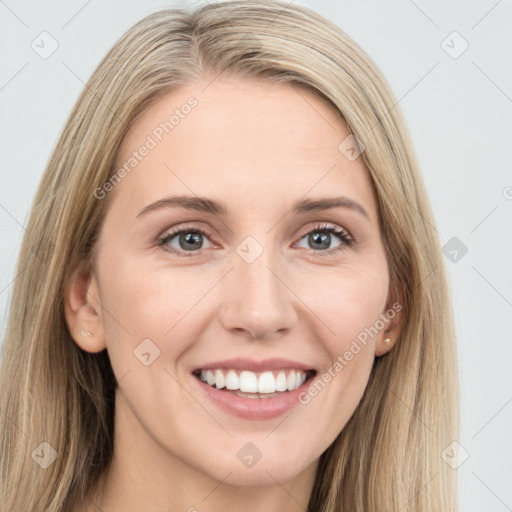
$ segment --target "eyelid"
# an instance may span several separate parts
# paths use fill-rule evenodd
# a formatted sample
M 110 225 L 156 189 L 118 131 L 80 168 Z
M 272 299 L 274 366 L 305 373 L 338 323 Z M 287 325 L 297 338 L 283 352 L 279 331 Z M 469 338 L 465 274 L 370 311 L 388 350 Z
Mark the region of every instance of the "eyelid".
M 162 238 L 170 235 L 179 233 L 183 231 L 195 231 L 204 233 L 212 236 L 213 231 L 208 227 L 203 226 L 203 223 L 193 221 L 195 222 L 187 222 L 165 229 L 158 238 Z
M 330 230 L 334 230 L 338 231 L 344 235 L 349 239 L 354 240 L 354 238 L 349 231 L 345 228 L 336 224 L 329 222 L 316 222 L 311 225 L 298 233 L 303 233 L 299 235 L 301 240 L 305 235 L 315 231 Z

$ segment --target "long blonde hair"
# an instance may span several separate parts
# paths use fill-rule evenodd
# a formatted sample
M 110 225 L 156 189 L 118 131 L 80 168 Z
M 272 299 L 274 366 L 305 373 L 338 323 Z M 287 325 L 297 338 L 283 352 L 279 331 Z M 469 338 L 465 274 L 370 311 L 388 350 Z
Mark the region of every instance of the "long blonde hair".
M 404 326 L 393 350 L 376 359 L 365 394 L 349 422 L 321 458 L 308 512 L 394 512 L 402 510 L 455 512 L 456 508 L 456 472 L 442 460 L 442 450 L 458 436 L 458 389 L 456 354 L 451 311 L 442 257 L 434 222 L 407 130 L 390 88 L 368 56 L 338 27 L 307 8 L 271 0 L 236 0 L 204 6 L 195 11 L 168 9 L 151 14 L 132 27 L 110 50 L 90 78 L 71 113 L 45 171 L 31 211 L 18 262 L 0 371 L 0 509 L 5 512 L 23 510 L 53 512 L 72 510 L 96 484 L 112 459 L 115 379 L 106 350 L 94 355 L 81 350 L 69 335 L 64 316 L 64 293 L 77 269 L 88 268 L 108 199 L 100 201 L 92 193 L 112 176 L 115 155 L 132 121 L 157 97 L 194 80 L 223 73 L 244 78 L 287 83 L 306 88 L 327 101 L 366 147 L 362 155 L 372 178 L 380 210 L 381 226 L 391 279 L 401 293 L 404 309 Z M 45 469 L 36 462 L 37 456 L 52 454 L 56 452 L 57 459 Z

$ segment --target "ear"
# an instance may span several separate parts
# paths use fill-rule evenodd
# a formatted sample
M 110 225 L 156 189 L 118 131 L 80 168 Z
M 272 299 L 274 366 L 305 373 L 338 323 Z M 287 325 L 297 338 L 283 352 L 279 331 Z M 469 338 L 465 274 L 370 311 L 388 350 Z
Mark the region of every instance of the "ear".
M 380 316 L 381 321 L 384 325 L 378 334 L 375 352 L 376 357 L 386 354 L 395 344 L 401 332 L 404 318 L 404 304 L 402 291 L 393 283 L 391 283 L 386 305 Z
M 85 351 L 94 353 L 99 352 L 106 348 L 104 332 L 101 315 L 97 313 L 101 310 L 97 282 L 95 277 L 91 277 L 89 272 L 85 270 L 77 271 L 65 292 L 65 312 L 66 322 L 70 333 L 77 345 Z

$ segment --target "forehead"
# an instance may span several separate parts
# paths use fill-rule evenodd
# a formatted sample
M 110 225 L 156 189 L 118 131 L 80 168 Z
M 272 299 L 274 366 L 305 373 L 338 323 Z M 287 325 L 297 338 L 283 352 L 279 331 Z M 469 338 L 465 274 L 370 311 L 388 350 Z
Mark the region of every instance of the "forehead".
M 340 150 L 339 146 L 350 134 L 343 121 L 330 105 L 310 91 L 287 84 L 276 84 L 236 79 L 217 79 L 212 82 L 197 82 L 183 86 L 157 99 L 135 120 L 123 141 L 116 159 L 116 169 L 124 167 L 130 172 L 115 192 L 137 196 L 137 202 L 144 203 L 170 192 L 179 194 L 224 196 L 223 202 L 228 203 L 236 197 L 257 202 L 262 199 L 289 202 L 306 195 L 332 195 L 343 193 L 365 202 L 369 210 L 375 209 L 371 179 L 361 157 L 351 161 Z
M 304 88 L 281 83 L 277 84 L 236 79 L 218 78 L 211 83 L 201 82 L 189 84 L 158 98 L 135 119 L 122 144 L 117 159 L 118 163 L 128 157 L 132 149 L 150 135 L 158 145 L 165 145 L 173 139 L 182 139 L 194 133 L 198 136 L 206 135 L 200 139 L 202 147 L 214 149 L 220 145 L 228 146 L 231 139 L 236 139 L 237 145 L 245 142 L 243 150 L 255 149 L 254 142 L 265 142 L 266 148 L 285 148 L 291 145 L 297 150 L 296 144 L 299 140 L 309 146 L 317 145 L 319 139 L 325 139 L 325 147 L 331 143 L 331 151 L 336 149 L 340 131 L 349 134 L 341 119 L 325 101 Z M 276 130 L 281 130 L 281 136 L 276 140 L 274 136 Z

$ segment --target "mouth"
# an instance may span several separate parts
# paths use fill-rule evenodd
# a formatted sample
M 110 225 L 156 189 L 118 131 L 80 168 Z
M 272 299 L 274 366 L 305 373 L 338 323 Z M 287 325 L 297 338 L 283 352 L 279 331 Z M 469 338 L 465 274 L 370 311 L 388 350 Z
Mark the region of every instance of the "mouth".
M 282 396 L 297 390 L 316 375 L 316 370 L 312 369 L 307 370 L 296 368 L 268 369 L 259 372 L 234 368 L 200 368 L 192 372 L 195 377 L 212 388 L 223 392 L 250 399 L 267 399 Z
M 309 386 L 317 373 L 315 369 L 303 363 L 283 358 L 275 358 L 260 360 L 241 358 L 232 358 L 219 361 L 205 363 L 190 370 L 191 377 L 197 384 L 198 392 L 215 407 L 232 416 L 254 421 L 272 420 L 282 416 L 303 403 L 300 398 Z

